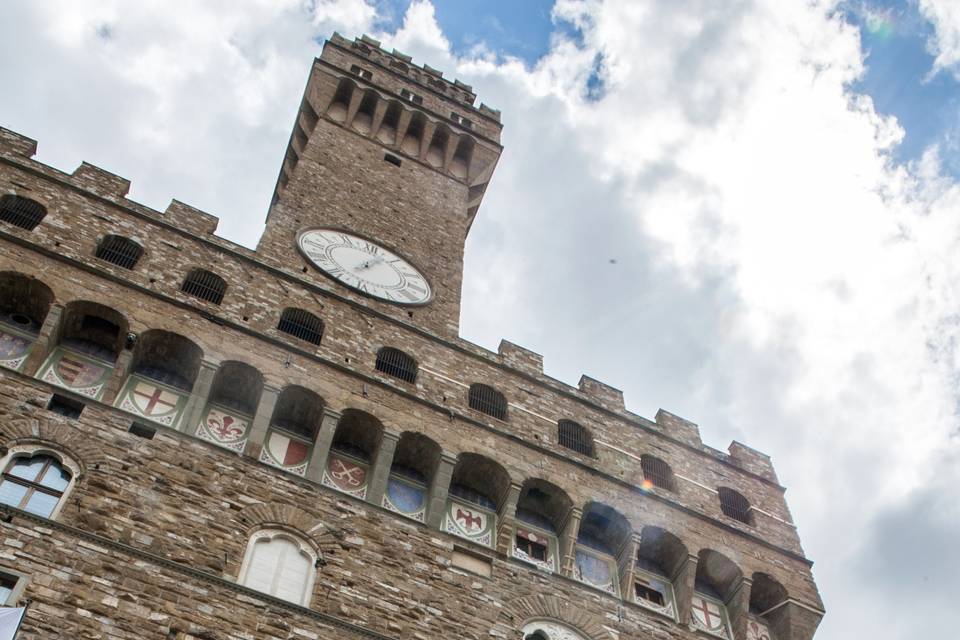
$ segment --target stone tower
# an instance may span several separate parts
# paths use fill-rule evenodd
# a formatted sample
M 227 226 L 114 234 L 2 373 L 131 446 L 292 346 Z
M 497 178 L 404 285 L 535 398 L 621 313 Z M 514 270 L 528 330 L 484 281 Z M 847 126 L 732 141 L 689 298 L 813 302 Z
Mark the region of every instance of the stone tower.
M 475 103 L 472 89 L 366 37 L 351 41 L 334 34 L 312 67 L 259 246 L 255 252 L 216 236 L 217 218 L 175 200 L 161 213 L 126 198 L 129 181 L 85 162 L 69 175 L 35 161 L 36 141 L 0 127 L 0 601 L 30 604 L 19 637 L 208 640 L 355 638 L 393 640 L 445 638 L 551 640 L 684 639 L 811 640 L 824 609 L 770 458 L 738 442 L 722 452 L 702 444 L 696 424 L 662 410 L 649 420 L 626 410 L 620 390 L 585 376 L 573 387 L 544 374 L 541 356 L 504 340 L 495 354 L 457 337 L 464 242 L 501 152 L 499 112 Z

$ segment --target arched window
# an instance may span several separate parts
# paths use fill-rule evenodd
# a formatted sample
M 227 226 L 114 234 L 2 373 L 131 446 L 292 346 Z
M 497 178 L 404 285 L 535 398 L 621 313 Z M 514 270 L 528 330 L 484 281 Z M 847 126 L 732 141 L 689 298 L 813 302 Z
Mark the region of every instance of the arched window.
M 749 502 L 743 495 L 732 489 L 725 487 L 718 487 L 718 494 L 722 511 L 727 516 L 749 525 L 752 525 L 751 507 Z
M 288 308 L 282 312 L 277 329 L 298 339 L 317 345 L 320 344 L 324 328 L 323 322 L 316 316 L 302 309 Z
M 558 622 L 543 620 L 539 620 L 525 625 L 522 630 L 524 640 L 584 640 L 586 635 L 564 624 Z
M 677 537 L 657 527 L 647 526 L 642 529 L 640 544 L 637 547 L 634 576 L 634 599 L 638 604 L 676 619 L 676 612 L 674 604 L 674 590 L 669 576 L 675 576 L 688 557 L 687 549 Z
M 149 330 L 140 335 L 134 354 L 131 373 L 123 390 L 117 399 L 116 407 L 169 427 L 176 427 L 181 419 L 199 370 L 203 351 L 190 340 L 180 335 L 162 330 Z
M 0 197 L 0 220 L 27 230 L 32 230 L 46 217 L 47 209 L 42 205 L 34 200 L 10 194 Z
M 662 460 L 652 455 L 646 454 L 641 456 L 641 466 L 645 483 L 648 482 L 654 486 L 670 491 L 676 491 L 674 476 L 672 470 L 668 464 Z
M 558 536 L 569 517 L 572 507 L 572 502 L 565 492 L 558 487 L 546 481 L 538 479 L 529 479 L 522 485 L 516 509 L 516 521 L 513 550 L 513 556 L 548 571 L 553 572 L 559 570 L 558 553 Z
M 370 464 L 374 459 L 379 446 L 383 430 L 382 423 L 371 415 L 354 409 L 347 409 L 343 413 L 337 425 L 331 445 L 331 449 L 322 479 L 323 484 L 362 499 L 366 498 L 368 486 L 368 472 Z
M 415 383 L 417 374 L 417 363 L 411 356 L 397 349 L 390 347 L 383 347 L 378 352 L 376 358 L 376 369 L 389 375 L 409 383 Z
M 507 401 L 504 395 L 492 387 L 480 383 L 476 383 L 470 386 L 468 396 L 469 407 L 505 422 L 507 418 Z
M 387 486 L 381 506 L 424 523 L 426 515 L 426 504 L 430 482 L 435 472 L 441 456 L 441 450 L 438 444 L 420 433 L 406 432 L 401 435 L 394 454 Z
M 182 284 L 181 291 L 197 298 L 219 305 L 222 301 L 226 288 L 226 283 L 221 277 L 209 271 L 201 269 L 194 269 L 188 275 Z
M 749 615 L 748 623 L 747 638 L 759 640 L 769 640 L 771 636 L 770 627 L 775 618 L 767 617 L 778 615 L 779 606 L 786 602 L 789 596 L 785 588 L 775 579 L 766 573 L 754 573 L 752 577 L 752 584 L 750 588 Z
M 143 248 L 133 240 L 117 235 L 107 235 L 100 242 L 95 251 L 95 257 L 126 269 L 133 269 L 143 254 Z
M 308 606 L 312 595 L 318 554 L 309 545 L 297 536 L 285 531 L 265 529 L 254 533 L 249 541 L 240 575 L 240 584 L 264 593 L 304 606 Z
M 54 298 L 52 291 L 41 282 L 19 273 L 7 272 L 0 274 L 0 366 L 16 370 L 20 369 L 24 364 L 31 351 Z
M 733 639 L 729 615 L 726 604 L 733 596 L 742 579 L 742 572 L 731 560 L 716 551 L 705 549 L 698 554 L 697 568 L 691 607 L 691 622 L 696 629 L 724 638 Z
M 238 361 L 223 362 L 218 369 L 213 381 L 202 420 L 195 427 L 196 436 L 237 452 L 242 452 L 246 443 L 250 425 L 259 403 L 263 387 L 263 377 L 258 371 L 249 365 Z
M 22 450 L 9 453 L 5 459 L 0 484 L 0 503 L 15 507 L 40 516 L 50 518 L 57 513 L 76 473 L 60 460 L 49 453 L 37 450 Z
M 281 391 L 271 417 L 270 424 L 260 455 L 260 461 L 301 476 L 305 475 L 314 441 L 323 417 L 324 401 L 314 392 L 299 386 L 291 385 Z
M 620 583 L 618 567 L 623 565 L 617 554 L 629 546 L 625 544 L 631 534 L 630 525 L 624 516 L 612 508 L 594 501 L 584 508 L 577 537 L 575 560 L 575 577 L 584 583 L 616 595 L 620 594 Z
M 581 425 L 571 420 L 564 419 L 558 422 L 558 442 L 561 446 L 587 456 L 593 457 L 594 453 L 593 440 L 589 431 Z
M 510 477 L 502 466 L 490 459 L 480 455 L 471 453 L 464 453 L 459 456 L 452 475 L 448 498 L 446 521 L 444 529 L 448 532 L 487 546 L 494 546 L 495 538 L 497 513 L 510 487 Z

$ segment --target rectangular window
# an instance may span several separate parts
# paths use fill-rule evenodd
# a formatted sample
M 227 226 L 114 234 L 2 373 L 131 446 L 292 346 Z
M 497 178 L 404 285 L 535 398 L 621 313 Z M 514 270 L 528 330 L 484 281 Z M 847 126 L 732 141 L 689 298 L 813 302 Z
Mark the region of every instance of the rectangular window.
M 71 419 L 78 419 L 80 416 L 85 406 L 82 402 L 55 393 L 51 398 L 48 404 L 47 409 Z
M 0 571 L 0 606 L 15 606 L 17 601 L 22 593 L 25 582 L 21 576 L 5 571 Z
M 463 127 L 468 129 L 472 128 L 472 122 L 466 118 L 460 115 L 455 112 L 451 112 L 451 119 L 456 123 Z
M 665 605 L 665 598 L 663 594 L 642 581 L 635 583 L 635 593 L 636 597 L 661 606 Z
M 152 439 L 156 433 L 156 429 L 138 422 L 133 422 L 128 430 L 133 435 L 146 439 Z
M 546 562 L 548 555 L 548 549 L 546 545 L 538 542 L 534 542 L 525 537 L 519 536 L 516 537 L 516 548 L 522 551 L 529 557 L 536 560 Z
M 362 68 L 357 65 L 352 65 L 350 69 L 351 73 L 363 79 L 368 81 L 372 80 L 373 75 L 370 71 Z
M 423 104 L 422 103 L 422 96 L 414 93 L 406 89 L 401 89 L 400 94 L 401 98 L 419 105 Z

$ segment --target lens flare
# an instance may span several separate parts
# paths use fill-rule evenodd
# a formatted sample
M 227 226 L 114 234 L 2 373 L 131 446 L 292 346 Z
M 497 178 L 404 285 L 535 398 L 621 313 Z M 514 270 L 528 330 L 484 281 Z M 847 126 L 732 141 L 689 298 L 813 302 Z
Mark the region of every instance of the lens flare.
M 873 37 L 880 40 L 887 40 L 895 35 L 895 24 L 893 19 L 889 14 L 883 13 L 870 13 L 865 17 L 864 24 L 868 33 Z
M 648 479 L 645 479 L 641 482 L 640 489 L 646 492 L 651 491 L 654 486 L 652 482 Z

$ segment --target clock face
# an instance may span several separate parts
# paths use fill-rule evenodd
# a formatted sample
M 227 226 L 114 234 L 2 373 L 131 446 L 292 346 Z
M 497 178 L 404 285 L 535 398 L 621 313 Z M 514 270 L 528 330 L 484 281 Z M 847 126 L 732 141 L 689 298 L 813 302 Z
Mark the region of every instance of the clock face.
M 297 240 L 300 250 L 317 268 L 345 285 L 368 295 L 393 303 L 414 305 L 428 302 L 433 294 L 425 277 L 407 261 L 372 241 L 342 231 L 331 229 L 314 229 L 301 232 Z

